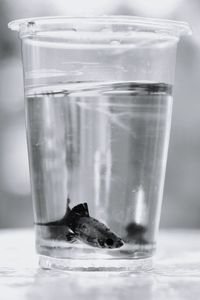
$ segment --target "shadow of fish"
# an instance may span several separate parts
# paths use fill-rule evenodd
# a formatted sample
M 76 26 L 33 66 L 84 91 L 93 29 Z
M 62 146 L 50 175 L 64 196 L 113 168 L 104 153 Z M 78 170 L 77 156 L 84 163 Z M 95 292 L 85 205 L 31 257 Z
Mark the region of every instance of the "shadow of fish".
M 127 237 L 125 239 L 127 242 L 132 243 L 143 245 L 148 244 L 147 240 L 144 237 L 144 236 L 146 232 L 146 228 L 145 226 L 141 224 L 137 224 L 136 222 L 132 222 L 128 224 L 126 228 L 125 228 L 127 233 Z
M 51 233 L 51 239 L 53 234 L 55 237 L 55 231 L 59 238 L 62 239 L 64 233 L 65 235 L 65 239 L 69 242 L 74 242 L 77 240 L 81 241 L 89 245 L 94 247 L 114 249 L 115 248 L 120 248 L 124 244 L 121 238 L 119 237 L 106 226 L 94 218 L 90 217 L 87 203 L 82 203 L 77 205 L 70 210 L 69 204 L 70 200 L 68 198 L 67 203 L 67 209 L 65 214 L 63 218 L 57 221 L 46 223 L 36 223 L 39 225 L 48 226 Z M 59 228 L 62 228 L 62 232 L 59 236 Z

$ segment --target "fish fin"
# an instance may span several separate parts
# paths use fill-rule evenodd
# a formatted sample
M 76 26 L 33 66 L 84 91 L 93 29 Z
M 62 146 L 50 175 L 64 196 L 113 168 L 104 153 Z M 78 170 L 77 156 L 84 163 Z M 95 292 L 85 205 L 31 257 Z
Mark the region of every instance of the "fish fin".
M 80 215 L 81 216 L 88 216 L 89 218 L 89 212 L 87 203 L 83 203 L 76 205 L 71 211 L 76 214 Z
M 92 243 L 94 243 L 94 238 L 90 237 L 87 237 L 87 242 Z
M 68 232 L 66 235 L 67 242 L 74 243 L 76 241 L 76 237 L 74 233 L 72 232 Z

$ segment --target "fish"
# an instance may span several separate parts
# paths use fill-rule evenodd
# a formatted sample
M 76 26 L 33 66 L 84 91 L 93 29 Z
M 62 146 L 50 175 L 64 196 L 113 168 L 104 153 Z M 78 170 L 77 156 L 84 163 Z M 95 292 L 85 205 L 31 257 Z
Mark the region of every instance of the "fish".
M 119 248 L 123 246 L 124 244 L 123 240 L 119 237 L 113 232 L 104 224 L 96 219 L 90 216 L 87 203 L 81 203 L 75 206 L 71 209 L 69 205 L 71 199 L 67 198 L 67 207 L 65 215 L 59 220 L 51 222 L 45 223 L 35 223 L 38 225 L 48 226 L 50 229 L 52 234 L 55 235 L 55 227 L 57 233 L 62 226 L 62 230 L 65 229 L 60 236 L 62 238 L 64 233 L 67 241 L 72 243 L 78 240 L 93 247 L 112 249 Z

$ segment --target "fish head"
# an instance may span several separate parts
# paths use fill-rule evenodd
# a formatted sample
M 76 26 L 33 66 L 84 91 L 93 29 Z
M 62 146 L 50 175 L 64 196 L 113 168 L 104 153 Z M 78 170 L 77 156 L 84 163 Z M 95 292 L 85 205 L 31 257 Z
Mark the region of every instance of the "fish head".
M 74 231 L 77 237 L 84 242 L 90 245 L 91 246 L 102 248 L 106 248 L 110 249 L 119 248 L 124 244 L 121 238 L 119 237 L 106 226 L 102 223 L 93 218 L 87 217 L 81 217 L 76 224 L 76 227 Z
M 121 238 L 120 238 L 114 233 L 110 231 L 108 231 L 103 234 L 100 235 L 97 240 L 99 247 L 103 248 L 112 249 L 118 248 L 122 247 L 124 243 L 123 242 Z

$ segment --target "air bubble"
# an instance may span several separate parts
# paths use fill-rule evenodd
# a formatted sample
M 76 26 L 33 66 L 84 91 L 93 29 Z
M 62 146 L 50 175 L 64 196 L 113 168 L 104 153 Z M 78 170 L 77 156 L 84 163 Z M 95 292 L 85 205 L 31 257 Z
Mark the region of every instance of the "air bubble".
M 121 44 L 120 41 L 116 40 L 114 40 L 110 42 L 111 45 L 116 46 Z

